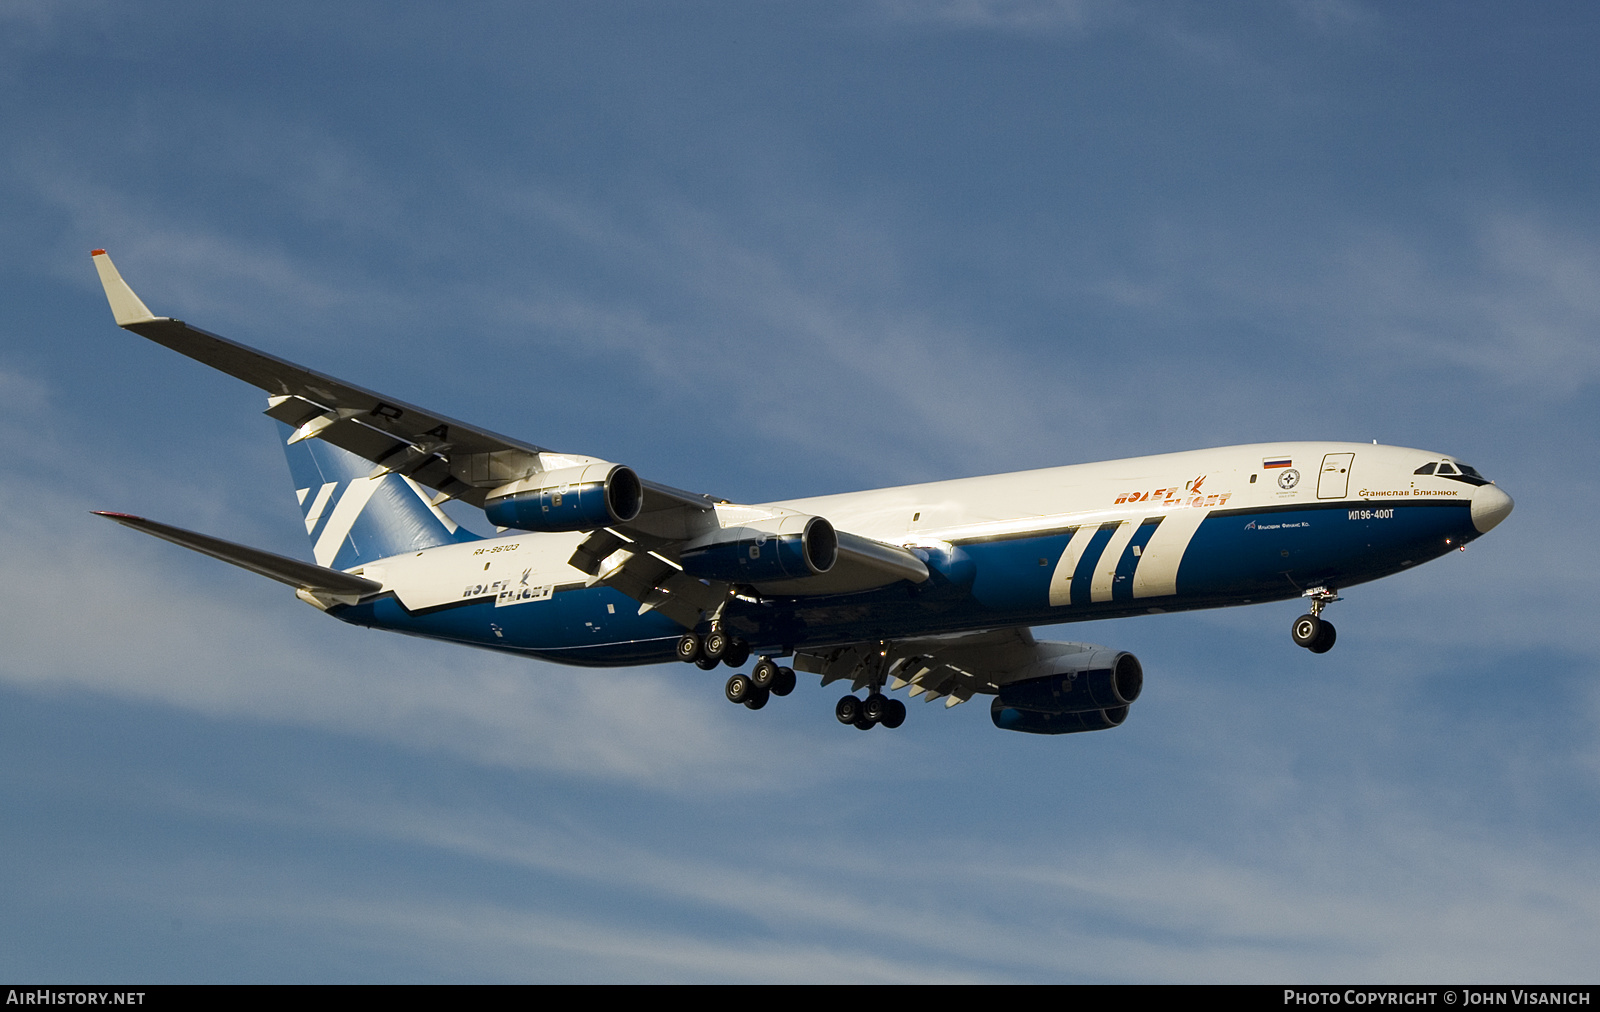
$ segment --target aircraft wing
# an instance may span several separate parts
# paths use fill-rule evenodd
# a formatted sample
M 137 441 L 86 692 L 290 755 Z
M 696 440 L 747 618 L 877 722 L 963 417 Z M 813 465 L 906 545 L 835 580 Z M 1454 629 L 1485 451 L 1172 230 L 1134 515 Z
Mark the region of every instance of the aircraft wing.
M 435 491 L 434 505 L 456 498 L 482 509 L 493 491 L 541 474 L 600 462 L 591 457 L 562 453 L 495 433 L 335 378 L 172 319 L 154 315 L 125 282 L 104 249 L 92 254 L 117 325 L 262 389 L 269 395 L 266 414 L 295 428 L 290 441 L 317 438 L 373 462 L 372 477 L 395 472 Z M 742 521 L 718 515 L 730 511 L 752 515 L 763 512 L 643 479 L 640 512 L 629 522 L 595 530 L 574 555 L 573 565 L 641 602 L 642 608 L 656 607 L 690 628 L 723 597 L 726 587 L 708 586 L 680 571 L 678 547 Z M 918 582 L 928 577 L 926 566 L 908 550 L 840 531 L 835 568 L 816 581 L 785 581 L 771 592 L 797 595 L 850 592 L 908 579 Z
M 489 490 L 534 473 L 591 459 L 564 455 L 444 416 L 340 380 L 167 317 L 156 317 L 129 287 L 103 249 L 92 254 L 117 325 L 268 392 L 267 414 L 296 428 L 295 439 L 316 437 L 374 462 L 378 471 L 396 471 L 440 493 L 436 503 L 456 497 L 481 508 Z M 714 499 L 646 481 L 644 512 L 685 505 L 709 510 Z

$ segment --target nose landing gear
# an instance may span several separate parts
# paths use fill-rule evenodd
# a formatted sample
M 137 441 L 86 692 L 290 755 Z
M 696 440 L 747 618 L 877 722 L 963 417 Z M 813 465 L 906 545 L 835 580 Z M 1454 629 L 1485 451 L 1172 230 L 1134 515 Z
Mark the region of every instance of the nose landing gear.
M 1295 644 L 1318 654 L 1330 651 L 1335 644 L 1337 633 L 1332 623 L 1319 617 L 1327 604 L 1341 599 L 1334 590 L 1326 587 L 1317 587 L 1305 592 L 1303 596 L 1310 599 L 1311 612 L 1297 618 L 1292 625 L 1291 634 Z

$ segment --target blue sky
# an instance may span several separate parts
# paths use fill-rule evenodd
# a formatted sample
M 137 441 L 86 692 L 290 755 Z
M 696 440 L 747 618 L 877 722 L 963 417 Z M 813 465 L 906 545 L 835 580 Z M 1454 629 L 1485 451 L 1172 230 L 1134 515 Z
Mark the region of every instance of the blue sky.
M 0 420 L 0 923 L 0 976 L 39 981 L 1251 981 L 1591 979 L 1600 937 L 1600 641 L 1593 615 L 1600 307 L 1600 153 L 1590 5 L 1162 4 L 978 0 L 731 4 L 229 5 L 8 0 L 0 6 Z M 1119 730 L 1053 739 L 997 732 L 982 706 L 915 707 L 898 733 L 840 728 L 815 683 L 755 714 L 722 701 L 721 677 L 674 665 L 611 672 L 565 669 L 344 627 L 270 583 L 91 518 L 91 508 L 131 512 L 308 557 L 286 469 L 257 392 L 114 328 L 86 253 L 103 245 L 151 308 L 402 398 L 539 443 L 619 460 L 660 481 L 753 501 L 1256 440 L 1367 439 L 1458 454 L 1517 498 L 1511 520 L 1465 552 L 1345 595 L 1337 650 L 1316 658 L 1289 643 L 1293 603 L 1042 630 L 1137 652 L 1147 668 L 1146 693 Z

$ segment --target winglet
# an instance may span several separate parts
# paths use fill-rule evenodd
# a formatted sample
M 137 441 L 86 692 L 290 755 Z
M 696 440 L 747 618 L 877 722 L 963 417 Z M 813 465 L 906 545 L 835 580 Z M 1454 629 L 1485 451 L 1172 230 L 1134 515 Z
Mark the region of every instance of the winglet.
M 122 278 L 105 250 L 94 250 L 91 254 L 94 261 L 116 322 L 120 326 L 149 322 L 162 318 L 155 317 Z

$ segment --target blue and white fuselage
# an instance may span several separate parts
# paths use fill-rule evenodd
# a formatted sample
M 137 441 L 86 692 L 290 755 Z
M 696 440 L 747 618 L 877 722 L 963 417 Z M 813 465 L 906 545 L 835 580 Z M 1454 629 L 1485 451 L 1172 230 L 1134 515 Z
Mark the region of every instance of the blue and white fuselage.
M 1445 554 L 1485 533 L 1509 513 L 1512 500 L 1496 486 L 1464 473 L 1448 454 L 1372 444 L 1298 442 L 1225 447 L 769 503 L 799 513 L 827 517 L 836 528 L 909 549 L 928 564 L 930 580 L 829 596 L 735 598 L 722 621 L 758 651 L 786 654 L 800 648 L 1020 625 L 1038 625 L 1297 598 L 1316 587 L 1344 588 L 1392 574 Z M 328 610 L 345 621 L 581 664 L 631 664 L 670 659 L 683 628 L 607 586 L 590 586 L 590 576 L 568 564 L 584 533 L 524 533 L 432 548 L 363 566 L 359 573 L 384 585 L 381 597 Z M 1417 474 L 1419 468 L 1448 461 L 1456 475 Z

